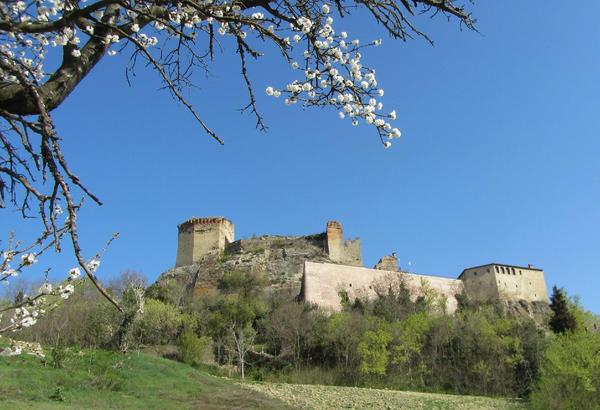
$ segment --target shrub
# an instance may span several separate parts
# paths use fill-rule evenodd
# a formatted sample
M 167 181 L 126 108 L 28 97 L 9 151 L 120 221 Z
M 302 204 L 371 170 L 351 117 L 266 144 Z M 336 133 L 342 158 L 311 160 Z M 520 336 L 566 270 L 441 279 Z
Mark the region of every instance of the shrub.
M 181 313 L 175 306 L 153 299 L 146 299 L 145 304 L 144 313 L 138 323 L 136 324 L 137 328 L 134 332 L 140 344 L 147 345 L 158 345 L 167 344 L 175 342 L 180 331 L 184 324 L 190 320 L 188 315 Z
M 181 360 L 188 365 L 201 364 L 205 352 L 210 340 L 207 336 L 199 337 L 190 329 L 186 329 L 178 338 L 178 347 Z
M 63 368 L 67 353 L 66 349 L 60 345 L 56 345 L 51 349 L 50 356 L 52 367 L 59 369 Z

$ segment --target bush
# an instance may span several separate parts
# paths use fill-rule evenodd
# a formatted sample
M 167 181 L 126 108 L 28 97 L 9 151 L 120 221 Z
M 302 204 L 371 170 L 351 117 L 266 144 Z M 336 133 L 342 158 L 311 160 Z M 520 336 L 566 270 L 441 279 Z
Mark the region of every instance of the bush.
M 199 337 L 190 329 L 186 329 L 180 336 L 178 339 L 178 347 L 181 360 L 188 365 L 197 365 L 201 364 L 207 347 L 211 340 L 207 337 Z
M 146 299 L 144 313 L 138 323 L 136 324 L 137 328 L 134 332 L 139 343 L 143 345 L 160 345 L 174 343 L 184 324 L 191 322 L 191 318 L 187 315 L 180 312 L 175 306 L 153 299 Z
M 54 368 L 60 369 L 64 367 L 64 363 L 67 356 L 67 352 L 65 348 L 60 345 L 57 345 L 51 349 L 50 356 L 50 362 Z

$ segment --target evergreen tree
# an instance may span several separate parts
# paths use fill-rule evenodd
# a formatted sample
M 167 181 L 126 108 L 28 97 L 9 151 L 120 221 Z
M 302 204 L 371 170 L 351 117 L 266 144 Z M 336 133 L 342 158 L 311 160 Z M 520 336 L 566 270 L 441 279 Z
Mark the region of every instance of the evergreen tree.
M 563 290 L 553 286 L 553 294 L 552 292 L 550 307 L 553 313 L 549 323 L 551 329 L 556 333 L 564 333 L 570 331 L 574 331 L 576 328 L 576 321 L 574 315 L 570 312 L 565 294 Z

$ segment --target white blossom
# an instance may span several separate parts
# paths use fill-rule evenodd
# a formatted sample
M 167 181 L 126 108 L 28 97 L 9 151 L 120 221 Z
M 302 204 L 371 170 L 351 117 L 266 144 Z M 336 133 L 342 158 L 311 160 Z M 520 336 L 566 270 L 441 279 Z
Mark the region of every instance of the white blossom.
M 22 264 L 25 266 L 27 266 L 35 264 L 37 262 L 36 255 L 33 253 L 26 253 L 28 254 L 24 254 L 21 256 Z
M 38 292 L 41 294 L 49 294 L 51 293 L 53 288 L 51 283 L 46 282 L 39 288 Z
M 96 258 L 92 258 L 87 264 L 87 267 L 92 273 L 96 271 L 98 268 L 100 264 L 100 260 Z M 77 269 L 79 268 L 75 268 L 73 269 Z
M 81 276 L 81 272 L 79 268 L 77 267 L 76 267 L 69 270 L 68 275 L 69 275 L 68 280 L 74 280 L 80 277 Z M 88 268 L 93 271 L 90 266 L 90 264 L 88 264 Z
M 59 294 L 62 299 L 68 299 L 74 292 L 74 286 L 71 284 L 69 284 L 64 287 L 60 286 L 59 289 Z

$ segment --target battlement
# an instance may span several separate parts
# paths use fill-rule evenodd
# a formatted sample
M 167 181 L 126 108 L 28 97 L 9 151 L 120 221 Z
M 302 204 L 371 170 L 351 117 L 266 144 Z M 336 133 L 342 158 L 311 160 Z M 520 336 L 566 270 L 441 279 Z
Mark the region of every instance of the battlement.
M 198 261 L 207 255 L 221 253 L 225 250 L 226 246 L 234 241 L 234 224 L 226 218 L 220 217 L 194 217 L 178 225 L 178 245 L 176 263 L 176 267 L 190 265 Z
M 223 217 L 195 217 L 189 219 L 182 223 L 177 226 L 179 230 L 183 229 L 191 225 L 202 225 L 221 224 L 219 223 L 228 224 L 233 226 L 233 223 L 229 220 Z

